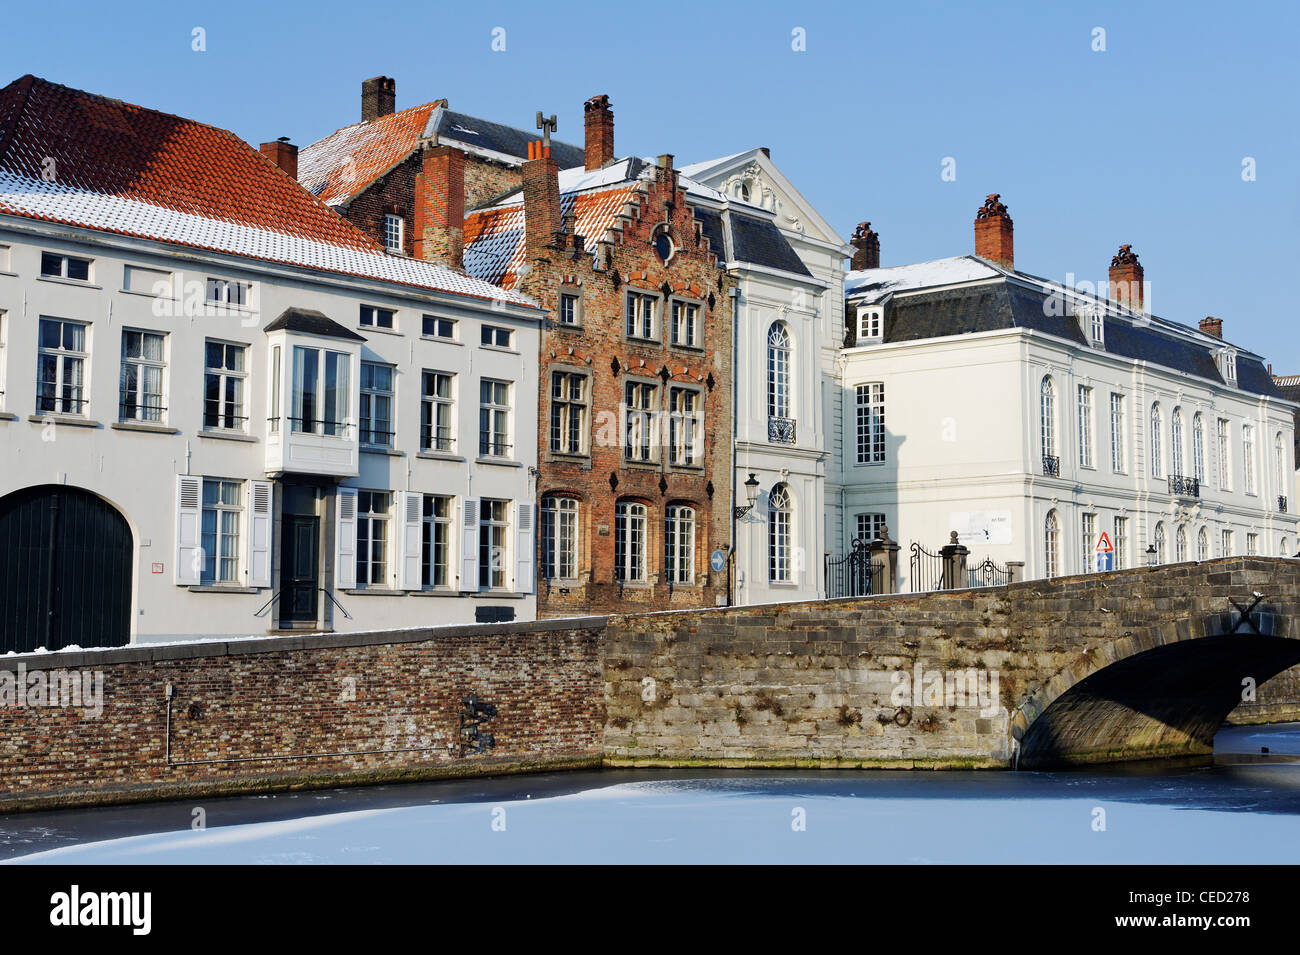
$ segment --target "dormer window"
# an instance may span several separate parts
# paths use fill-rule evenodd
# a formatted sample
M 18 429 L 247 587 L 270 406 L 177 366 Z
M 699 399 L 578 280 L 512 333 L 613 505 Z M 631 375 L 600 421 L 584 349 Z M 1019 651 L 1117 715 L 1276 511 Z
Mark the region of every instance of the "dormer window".
M 858 309 L 858 321 L 857 344 L 863 344 L 878 343 L 883 341 L 883 310 L 878 307 Z
M 1088 338 L 1089 344 L 1095 348 L 1105 348 L 1105 310 L 1097 305 L 1081 313 L 1081 324 L 1085 325 L 1084 331 Z
M 1219 352 L 1219 365 L 1221 373 L 1226 383 L 1235 387 L 1237 383 L 1236 353 L 1234 349 L 1224 349 Z

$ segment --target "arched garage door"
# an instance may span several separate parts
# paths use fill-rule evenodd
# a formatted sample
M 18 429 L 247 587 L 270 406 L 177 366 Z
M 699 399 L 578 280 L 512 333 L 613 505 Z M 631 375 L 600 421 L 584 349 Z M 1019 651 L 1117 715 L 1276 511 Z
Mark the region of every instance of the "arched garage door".
M 0 652 L 30 651 L 42 646 L 54 650 L 71 645 L 86 647 L 126 645 L 130 637 L 133 548 L 131 530 L 122 515 L 104 500 L 83 490 L 58 485 L 23 489 L 0 499 Z

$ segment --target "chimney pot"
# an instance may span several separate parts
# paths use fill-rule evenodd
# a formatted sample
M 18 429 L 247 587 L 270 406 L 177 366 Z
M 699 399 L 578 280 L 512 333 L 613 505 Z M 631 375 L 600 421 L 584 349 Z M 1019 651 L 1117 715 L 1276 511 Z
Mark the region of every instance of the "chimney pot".
M 522 182 L 525 219 L 525 246 L 529 260 L 536 257 L 551 245 L 556 234 L 562 231 L 557 161 L 549 155 L 544 155 L 540 142 L 535 142 L 530 150 L 531 159 L 523 164 L 522 171 Z
M 855 230 L 850 242 L 855 250 L 850 263 L 851 270 L 856 271 L 880 268 L 880 246 L 878 234 L 872 231 L 870 222 L 860 222 Z
M 1199 329 L 1204 333 L 1222 339 L 1223 335 L 1223 320 L 1210 316 L 1208 316 L 1199 322 Z
M 292 144 L 287 137 L 281 137 L 275 141 L 264 143 L 259 146 L 260 153 L 281 168 L 290 178 L 297 179 L 298 165 L 298 147 Z
M 1138 312 L 1144 312 L 1144 270 L 1138 259 L 1138 255 L 1131 248 L 1130 244 L 1122 244 L 1112 260 L 1109 272 L 1109 296 L 1111 300 Z
M 395 110 L 395 81 L 392 77 L 378 76 L 362 81 L 362 122 L 368 121 L 392 114 Z
M 975 223 L 975 254 L 991 261 L 1008 270 L 1014 270 L 1013 237 L 1013 222 L 1005 205 L 1000 200 L 1000 193 L 987 195 L 984 205 L 977 212 Z
M 614 119 L 608 95 L 600 94 L 587 100 L 584 105 L 585 141 L 585 169 L 589 171 L 599 169 L 614 159 Z

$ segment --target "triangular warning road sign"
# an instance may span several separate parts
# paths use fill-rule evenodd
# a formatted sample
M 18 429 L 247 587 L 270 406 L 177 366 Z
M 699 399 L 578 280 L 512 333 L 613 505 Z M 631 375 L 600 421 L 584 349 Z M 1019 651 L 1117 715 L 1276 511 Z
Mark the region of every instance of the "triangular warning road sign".
M 1100 553 L 1108 553 L 1113 552 L 1114 548 L 1107 534 L 1103 531 L 1100 535 L 1096 547 L 1096 551 Z

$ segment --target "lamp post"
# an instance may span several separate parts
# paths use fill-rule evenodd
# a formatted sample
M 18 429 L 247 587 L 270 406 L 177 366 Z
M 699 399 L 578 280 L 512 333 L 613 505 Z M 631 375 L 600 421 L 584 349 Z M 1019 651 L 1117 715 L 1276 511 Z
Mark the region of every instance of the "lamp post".
M 748 505 L 744 506 L 734 506 L 734 517 L 737 519 L 743 518 L 752 510 L 756 503 L 758 491 L 760 483 L 755 474 L 750 472 L 748 478 L 743 485 L 745 489 Z
M 1149 568 L 1153 568 L 1157 566 L 1159 557 L 1157 550 L 1154 544 L 1150 544 L 1146 551 L 1146 563 Z

